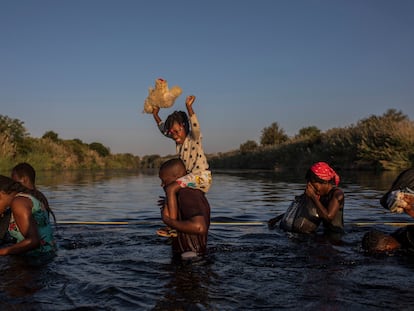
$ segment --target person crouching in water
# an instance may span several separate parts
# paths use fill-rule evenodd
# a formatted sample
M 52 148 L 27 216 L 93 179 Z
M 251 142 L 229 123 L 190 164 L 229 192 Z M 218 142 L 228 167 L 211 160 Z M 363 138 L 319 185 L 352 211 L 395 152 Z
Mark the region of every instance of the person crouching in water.
M 16 239 L 16 243 L 12 245 L 0 248 L 0 256 L 9 255 L 26 255 L 35 260 L 39 258 L 39 261 L 50 259 L 55 256 L 56 248 L 56 244 L 53 235 L 53 230 L 49 220 L 49 216 L 47 211 L 41 202 L 42 199 L 36 191 L 28 189 L 21 184 L 6 176 L 0 175 L 0 214 L 5 213 L 9 207 L 11 211 L 11 218 L 9 222 L 8 231 L 11 236 Z
M 310 167 L 306 174 L 306 195 L 313 201 L 319 216 L 322 220 L 326 231 L 330 233 L 344 233 L 343 208 L 344 210 L 344 194 L 342 190 L 338 188 L 338 186 L 340 179 L 339 175 L 325 162 L 317 162 Z

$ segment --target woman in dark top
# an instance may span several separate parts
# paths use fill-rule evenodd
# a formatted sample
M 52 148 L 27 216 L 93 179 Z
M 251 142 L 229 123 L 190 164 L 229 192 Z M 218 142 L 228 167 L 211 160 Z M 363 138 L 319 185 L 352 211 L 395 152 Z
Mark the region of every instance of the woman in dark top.
M 312 200 L 317 210 L 319 217 L 322 219 L 325 229 L 332 232 L 343 232 L 344 230 L 343 212 L 344 204 L 344 194 L 342 190 L 337 187 L 340 180 L 339 176 L 326 162 L 318 162 L 311 166 L 306 175 L 306 180 L 307 182 L 305 194 Z
M 301 233 L 315 233 L 322 221 L 327 233 L 338 233 L 342 234 L 344 231 L 343 210 L 344 206 L 344 193 L 337 187 L 340 179 L 337 173 L 325 162 L 318 162 L 311 166 L 306 174 L 306 191 L 301 195 L 296 197 L 285 213 L 269 220 L 268 225 L 270 229 L 274 229 L 280 220 L 280 228 L 286 231 Z

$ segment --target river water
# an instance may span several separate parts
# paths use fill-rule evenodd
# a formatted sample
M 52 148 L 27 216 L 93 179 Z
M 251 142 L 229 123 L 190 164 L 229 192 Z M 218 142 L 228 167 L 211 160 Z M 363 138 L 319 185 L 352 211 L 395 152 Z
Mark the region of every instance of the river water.
M 268 219 L 284 212 L 295 195 L 301 194 L 304 189 L 304 176 L 296 174 L 285 175 L 261 171 L 213 171 L 213 185 L 207 196 L 212 209 L 212 223 L 209 234 L 209 256 L 203 261 L 191 263 L 176 263 L 171 260 L 171 246 L 166 238 L 158 237 L 154 232 L 162 225 L 157 204 L 158 196 L 163 194 L 156 171 L 143 172 L 115 172 L 42 174 L 38 178 L 38 187 L 46 194 L 57 217 L 56 236 L 59 247 L 58 256 L 49 264 L 38 267 L 27 266 L 21 258 L 9 257 L 0 258 L 1 281 L 0 286 L 0 310 L 276 310 L 373 310 L 389 308 L 397 310 L 412 310 L 414 299 L 412 288 L 414 259 L 406 256 L 368 256 L 361 251 L 360 242 L 364 233 L 373 227 L 389 232 L 397 229 L 391 222 L 413 222 L 407 215 L 390 214 L 379 205 L 379 198 L 395 178 L 397 173 L 345 173 L 340 184 L 346 195 L 344 215 L 347 233 L 340 242 L 333 243 L 322 235 L 310 236 L 292 235 L 279 230 L 269 230 L 266 223 Z M 89 222 L 121 221 L 126 223 L 113 225 Z

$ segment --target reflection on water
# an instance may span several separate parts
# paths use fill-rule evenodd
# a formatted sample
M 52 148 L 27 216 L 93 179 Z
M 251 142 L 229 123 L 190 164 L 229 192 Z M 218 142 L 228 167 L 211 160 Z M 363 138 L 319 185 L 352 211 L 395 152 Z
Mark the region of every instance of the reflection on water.
M 343 310 L 354 309 L 375 310 L 379 308 L 408 309 L 413 302 L 411 287 L 414 262 L 412 258 L 399 256 L 367 257 L 360 250 L 360 241 L 364 233 L 373 226 L 389 232 L 397 229 L 385 223 L 410 221 L 406 215 L 392 215 L 380 207 L 379 198 L 395 177 L 396 173 L 377 174 L 369 173 L 344 173 L 342 186 L 346 195 L 345 211 L 346 235 L 339 243 L 321 235 L 307 236 L 288 234 L 279 230 L 268 230 L 265 221 L 285 211 L 292 198 L 304 191 L 304 176 L 285 175 L 261 171 L 230 171 L 215 172 L 213 186 L 208 196 L 212 209 L 212 221 L 209 237 L 209 255 L 204 261 L 188 264 L 171 262 L 171 247 L 168 240 L 155 235 L 155 230 L 161 225 L 157 200 L 162 193 L 157 175 L 154 171 L 144 172 L 97 172 L 84 174 L 80 172 L 38 175 L 39 187 L 48 197 L 59 221 L 129 221 L 129 225 L 58 224 L 56 234 L 59 245 L 58 257 L 50 264 L 36 268 L 30 267 L 20 258 L 0 258 L 2 277 L 0 284 L 0 299 L 4 310 L 239 310 L 268 309 Z M 227 221 L 242 221 L 242 225 L 230 225 Z

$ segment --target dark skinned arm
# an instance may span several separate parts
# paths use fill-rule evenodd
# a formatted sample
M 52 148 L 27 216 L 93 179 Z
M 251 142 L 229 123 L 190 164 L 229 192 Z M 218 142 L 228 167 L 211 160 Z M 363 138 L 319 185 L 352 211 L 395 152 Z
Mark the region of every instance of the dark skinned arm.
M 31 208 L 32 210 L 32 202 L 26 198 L 21 197 L 13 200 L 11 207 L 12 212 L 17 225 L 21 233 L 25 237 L 22 241 L 13 245 L 0 249 L 0 255 L 21 254 L 39 247 L 40 243 L 40 239 L 37 226 L 32 215 Z
M 165 192 L 166 192 L 167 198 L 167 206 L 169 214 L 169 218 L 176 219 L 178 218 L 178 210 L 177 193 L 180 188 L 181 188 L 179 184 L 176 182 L 174 182 L 169 185 L 168 186 Z
M 311 198 L 315 205 L 318 211 L 319 216 L 323 219 L 329 222 L 331 222 L 335 217 L 339 210 L 341 205 L 340 202 L 343 200 L 344 196 L 343 192 L 339 189 L 336 189 L 334 194 L 332 198 L 329 203 L 328 208 L 325 208 L 322 204 L 319 199 L 319 197 L 316 193 L 315 190 L 310 183 L 308 183 L 306 189 L 306 195 Z
M 162 215 L 162 219 L 165 224 L 170 227 L 180 232 L 190 234 L 204 234 L 208 232 L 208 228 L 203 216 L 195 216 L 190 219 L 191 220 L 182 221 L 174 219 L 168 217 L 167 213 L 164 212 L 166 210 L 165 208 L 163 212 Z

